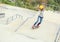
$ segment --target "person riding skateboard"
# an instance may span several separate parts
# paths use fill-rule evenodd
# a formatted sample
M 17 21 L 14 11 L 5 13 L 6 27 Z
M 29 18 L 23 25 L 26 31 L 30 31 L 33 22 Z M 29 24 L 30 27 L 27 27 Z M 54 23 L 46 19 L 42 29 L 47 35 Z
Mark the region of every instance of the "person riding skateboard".
M 33 29 L 38 28 L 40 27 L 38 26 L 42 23 L 43 17 L 43 15 L 44 5 L 40 5 L 39 7 L 38 5 L 38 15 L 39 13 L 37 20 L 32 27 Z

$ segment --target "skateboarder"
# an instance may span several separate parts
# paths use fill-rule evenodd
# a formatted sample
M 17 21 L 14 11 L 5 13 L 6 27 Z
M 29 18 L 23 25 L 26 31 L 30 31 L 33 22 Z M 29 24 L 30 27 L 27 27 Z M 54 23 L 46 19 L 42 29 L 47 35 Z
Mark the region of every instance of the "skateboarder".
M 39 28 L 40 23 L 41 24 L 43 17 L 43 15 L 44 5 L 40 5 L 38 8 L 39 12 L 38 10 L 38 15 L 39 13 L 37 20 L 32 27 L 33 29 L 38 28 Z

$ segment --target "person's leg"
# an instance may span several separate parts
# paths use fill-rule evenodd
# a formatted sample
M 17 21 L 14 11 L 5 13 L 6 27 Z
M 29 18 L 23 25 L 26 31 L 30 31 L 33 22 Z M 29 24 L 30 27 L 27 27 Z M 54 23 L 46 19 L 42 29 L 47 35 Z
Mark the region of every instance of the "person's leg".
M 40 17 L 40 22 L 36 25 L 39 26 L 40 25 L 43 19 L 43 17 Z
M 34 30 L 34 26 L 35 28 L 39 20 L 39 15 L 37 19 L 37 20 L 32 27 Z
M 36 25 L 37 24 L 39 20 L 39 15 L 37 19 L 37 21 L 33 24 Z
M 43 17 L 40 17 L 40 25 L 42 23 Z

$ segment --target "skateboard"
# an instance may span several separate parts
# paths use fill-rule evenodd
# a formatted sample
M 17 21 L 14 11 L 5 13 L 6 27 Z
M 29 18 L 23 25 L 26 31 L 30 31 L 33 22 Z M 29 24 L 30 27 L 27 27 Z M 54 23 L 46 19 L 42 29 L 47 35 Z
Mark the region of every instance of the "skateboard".
M 33 24 L 32 29 L 35 29 L 41 27 L 39 26 L 34 26 Z

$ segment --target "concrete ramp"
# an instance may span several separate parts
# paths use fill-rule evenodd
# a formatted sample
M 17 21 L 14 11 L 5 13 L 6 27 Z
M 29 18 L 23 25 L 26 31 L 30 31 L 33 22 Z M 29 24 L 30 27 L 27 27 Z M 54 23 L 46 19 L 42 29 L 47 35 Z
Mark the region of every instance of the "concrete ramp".
M 51 22 L 47 22 L 43 20 L 43 21 L 39 28 L 33 30 L 32 27 L 32 26 L 34 23 L 34 18 L 28 20 L 27 21 L 24 25 L 19 28 L 17 32 L 18 34 L 22 34 L 28 37 L 36 39 L 42 39 L 47 42 L 54 42 L 56 34 L 59 28 L 59 25 L 56 24 Z
M 0 37 L 1 42 L 9 42 L 10 41 L 10 42 L 27 42 L 30 41 L 30 42 L 43 42 L 39 40 L 43 40 L 44 42 L 55 42 L 55 41 L 58 35 L 60 34 L 58 32 L 60 27 L 60 20 L 59 19 L 60 19 L 60 13 L 59 14 L 53 11 L 50 11 L 50 10 L 47 11 L 46 10 L 44 11 L 44 17 L 42 23 L 39 28 L 36 29 L 32 29 L 32 26 L 35 22 L 37 20 L 38 14 L 37 14 L 37 11 L 26 9 L 24 8 L 15 7 L 15 6 L 9 6 L 9 5 L 5 5 L 5 4 L 0 5 L 0 12 L 5 13 L 6 16 L 5 16 L 5 18 L 2 18 L 3 21 L 1 21 L 2 24 L 4 22 L 4 23 L 7 22 L 8 19 L 10 21 L 8 24 L 4 24 L 2 25 L 0 24 L 0 30 L 1 31 L 0 34 L 1 34 L 1 37 Z M 23 18 L 16 18 L 16 14 L 21 15 Z M 12 34 L 9 33 L 9 34 L 5 32 L 2 32 L 3 31 L 11 32 Z M 24 35 L 23 37 L 22 35 Z M 20 41 L 21 39 L 22 41 Z M 59 42 L 60 40 L 58 41 Z M 12 17 L 14 17 L 12 18 Z M 16 33 L 14 34 L 14 33 Z M 6 34 L 4 35 L 4 34 Z M 16 36 L 16 35 L 18 35 Z M 1 38 L 3 38 L 1 39 Z M 6 39 L 6 38 L 8 38 Z M 28 38 L 30 38 L 28 39 Z M 16 39 L 18 39 L 16 40 Z M 27 40 L 29 40 L 27 41 Z M 1 20 L 1 19 L 0 19 Z M 12 20 L 13 20 L 13 21 Z M 11 22 L 12 21 L 12 22 Z M 58 35 L 57 34 L 58 34 Z M 7 36 L 6 36 L 7 35 Z M 15 35 L 15 36 L 14 35 Z M 10 38 L 11 37 L 11 38 Z M 58 37 L 59 38 L 59 37 Z M 15 38 L 15 39 L 14 39 Z M 21 38 L 22 38 L 22 39 Z M 36 41 L 37 40 L 37 41 Z

